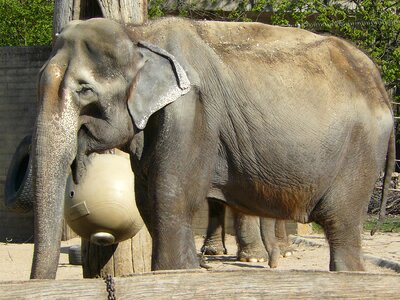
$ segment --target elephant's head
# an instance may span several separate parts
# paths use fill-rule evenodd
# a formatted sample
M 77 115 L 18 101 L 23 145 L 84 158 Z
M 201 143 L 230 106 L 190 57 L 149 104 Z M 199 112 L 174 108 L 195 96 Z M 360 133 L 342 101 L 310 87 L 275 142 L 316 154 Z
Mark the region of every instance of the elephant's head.
M 72 167 L 74 181 L 79 184 L 80 179 L 84 174 L 88 154 L 95 152 L 101 152 L 114 148 L 123 148 L 131 144 L 136 132 L 142 130 L 153 113 L 185 94 L 190 88 L 190 84 L 183 69 L 169 53 L 152 45 L 130 39 L 124 27 L 113 21 L 102 19 L 92 19 L 87 21 L 74 21 L 67 25 L 57 37 L 51 57 L 41 70 L 39 76 L 39 107 L 34 137 L 32 154 L 34 179 L 35 223 L 35 246 L 31 278 L 54 278 L 57 269 L 62 222 L 64 193 L 67 176 Z

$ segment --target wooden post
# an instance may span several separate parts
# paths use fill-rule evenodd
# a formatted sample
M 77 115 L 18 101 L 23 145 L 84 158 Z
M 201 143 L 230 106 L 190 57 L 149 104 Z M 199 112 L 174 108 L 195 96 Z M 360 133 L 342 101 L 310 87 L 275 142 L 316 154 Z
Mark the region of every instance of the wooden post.
M 63 241 L 67 241 L 73 238 L 77 237 L 77 234 L 68 226 L 66 221 L 64 220 L 63 219 L 63 224 L 62 235 L 61 240 Z
M 137 1 L 129 0 L 98 0 L 104 17 L 119 21 L 123 23 L 139 25 L 144 24 L 147 18 L 147 0 L 135 0 Z
M 86 19 L 93 17 L 103 17 L 112 19 L 124 23 L 128 24 L 140 25 L 146 22 L 147 18 L 147 0 L 55 0 L 55 3 L 53 19 L 53 37 L 69 22 L 73 20 Z
M 80 7 L 80 0 L 55 0 L 55 3 L 53 17 L 53 41 L 56 34 L 61 31 L 61 30 L 66 24 L 72 20 L 79 19 L 79 11 L 76 10 Z
M 152 245 L 151 238 L 147 229 L 144 225 L 143 228 L 132 238 L 118 244 L 104 247 L 95 245 L 87 240 L 82 239 L 82 250 L 83 278 L 90 278 L 103 277 L 108 274 L 114 276 L 118 276 L 129 275 L 135 273 L 151 272 L 151 249 Z

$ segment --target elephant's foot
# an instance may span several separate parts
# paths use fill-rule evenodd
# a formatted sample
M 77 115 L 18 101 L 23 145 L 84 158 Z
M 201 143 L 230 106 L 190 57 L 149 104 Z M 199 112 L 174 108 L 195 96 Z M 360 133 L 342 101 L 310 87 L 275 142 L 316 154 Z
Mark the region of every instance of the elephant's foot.
M 198 255 L 199 263 L 200 267 L 205 269 L 208 270 L 213 268 L 212 266 L 208 264 L 206 259 L 205 256 L 201 253 L 199 254 Z
M 246 262 L 263 262 L 268 260 L 268 255 L 264 247 L 244 247 L 239 249 L 238 250 L 237 257 L 239 261 Z
M 280 251 L 279 247 L 275 246 L 274 248 L 270 250 L 268 265 L 271 267 L 269 268 L 277 268 L 280 255 Z
M 281 251 L 282 256 L 285 257 L 285 258 L 293 255 L 293 249 L 286 249 L 288 250 Z
M 227 254 L 227 250 L 221 240 L 218 241 L 210 239 L 206 239 L 201 249 L 201 252 L 205 255 L 222 255 Z
M 279 246 L 280 250 L 280 254 L 284 257 L 288 257 L 293 255 L 294 251 L 294 250 L 290 245 L 286 244 L 280 244 Z

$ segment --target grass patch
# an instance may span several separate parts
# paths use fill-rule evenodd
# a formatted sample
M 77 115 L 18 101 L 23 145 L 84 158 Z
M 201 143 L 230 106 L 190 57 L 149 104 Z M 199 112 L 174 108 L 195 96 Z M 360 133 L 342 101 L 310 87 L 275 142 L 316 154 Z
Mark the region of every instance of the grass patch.
M 389 232 L 400 233 L 400 215 L 388 215 L 390 216 L 386 216 L 384 223 L 383 223 L 378 231 L 379 232 Z M 368 216 L 365 222 L 364 221 L 363 229 L 366 231 L 371 231 L 374 227 L 377 222 L 377 216 Z M 323 230 L 321 226 L 313 222 L 312 223 L 312 231 L 315 233 L 323 233 Z
M 384 223 L 379 227 L 381 228 L 377 231 L 379 232 L 391 232 L 400 233 L 400 216 L 398 215 L 388 215 L 390 216 L 386 216 Z M 364 223 L 363 229 L 367 231 L 368 231 L 372 230 L 377 222 L 377 216 L 368 216 L 368 217 Z
M 314 222 L 312 222 L 311 225 L 312 225 L 312 229 L 313 233 L 324 233 L 322 226 L 321 226 L 318 224 Z

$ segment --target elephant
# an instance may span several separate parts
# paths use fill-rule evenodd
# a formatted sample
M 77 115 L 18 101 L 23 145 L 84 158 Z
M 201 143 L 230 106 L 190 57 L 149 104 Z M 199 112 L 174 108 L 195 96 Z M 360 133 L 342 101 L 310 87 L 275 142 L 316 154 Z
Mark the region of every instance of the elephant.
M 72 21 L 57 35 L 50 57 L 39 72 L 37 116 L 33 134 L 32 153 L 35 240 L 31 274 L 31 278 L 54 278 L 57 270 L 65 185 L 70 169 L 75 183 L 79 185 L 91 153 L 102 153 L 114 147 L 130 154 L 131 166 L 135 176 L 135 195 L 138 209 L 152 237 L 152 270 L 199 268 L 199 262 L 192 231 L 192 218 L 198 207 L 207 197 L 218 199 L 242 213 L 305 223 L 315 221 L 324 229 L 330 248 L 329 269 L 333 271 L 364 271 L 360 229 L 376 179 L 382 169 L 386 170 L 385 191 L 389 180 L 394 158 L 393 113 L 377 67 L 361 50 L 338 38 L 318 35 L 301 29 L 277 27 L 258 23 L 236 23 L 164 18 L 138 26 L 120 24 L 111 20 L 96 18 L 83 21 Z M 385 194 L 381 200 L 384 214 Z
M 260 218 L 256 216 L 246 215 L 232 210 L 234 225 L 234 229 L 238 248 L 237 255 L 238 260 L 246 262 L 262 262 L 268 260 L 269 266 L 273 268 L 278 267 L 279 254 L 285 257 L 291 255 L 292 251 L 286 230 L 286 220 L 276 220 L 272 218 Z M 206 255 L 220 255 L 227 254 L 227 250 L 225 246 L 225 214 L 226 206 L 214 199 L 208 198 L 208 220 L 207 233 L 200 251 Z

